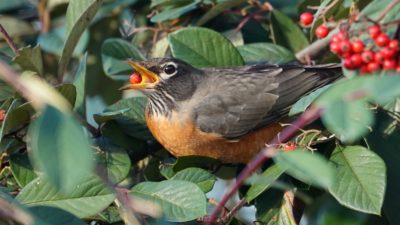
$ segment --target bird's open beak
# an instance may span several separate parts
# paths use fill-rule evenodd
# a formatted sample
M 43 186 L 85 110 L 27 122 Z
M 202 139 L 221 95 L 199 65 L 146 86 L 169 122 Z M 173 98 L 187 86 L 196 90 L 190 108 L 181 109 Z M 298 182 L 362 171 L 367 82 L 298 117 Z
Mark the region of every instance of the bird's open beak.
M 131 61 L 133 60 L 128 60 L 127 63 L 131 65 L 135 70 L 135 71 L 139 73 L 142 79 L 141 83 L 135 84 L 128 84 L 120 88 L 120 90 L 137 89 L 142 89 L 151 88 L 155 86 L 159 81 L 159 77 L 154 73 L 149 70 L 144 66 L 137 62 Z

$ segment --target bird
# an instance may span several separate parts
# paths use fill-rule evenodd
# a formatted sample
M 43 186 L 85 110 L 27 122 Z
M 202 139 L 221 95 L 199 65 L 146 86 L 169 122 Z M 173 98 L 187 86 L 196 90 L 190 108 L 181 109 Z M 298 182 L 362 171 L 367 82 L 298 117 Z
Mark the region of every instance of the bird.
M 292 105 L 302 97 L 319 88 L 338 80 L 342 75 L 341 64 L 328 64 L 312 66 L 290 64 L 282 65 L 263 63 L 250 65 L 231 67 L 197 68 L 182 60 L 175 58 L 155 58 L 144 61 L 127 60 L 133 70 L 140 74 L 142 80 L 138 83 L 131 83 L 124 86 L 120 90 L 128 90 L 133 89 L 140 90 L 148 99 L 144 114 L 148 128 L 157 141 L 168 151 L 176 157 L 189 156 L 200 156 L 212 158 L 224 163 L 233 163 L 246 164 L 255 156 L 266 143 L 274 138 L 283 129 L 281 121 L 288 121 L 288 113 Z

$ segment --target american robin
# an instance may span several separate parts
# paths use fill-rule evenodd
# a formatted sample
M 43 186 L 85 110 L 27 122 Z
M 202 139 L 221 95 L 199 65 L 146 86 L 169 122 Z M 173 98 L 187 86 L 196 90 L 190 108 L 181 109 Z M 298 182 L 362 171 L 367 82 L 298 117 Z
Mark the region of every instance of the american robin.
M 180 60 L 173 58 L 159 58 L 141 62 L 128 61 L 131 66 L 141 75 L 142 79 L 139 84 L 129 84 L 120 89 L 139 89 L 148 97 L 148 102 L 145 112 L 145 116 L 148 127 L 155 138 L 171 153 L 177 157 L 190 155 L 211 157 L 227 163 L 246 163 L 269 141 L 279 133 L 282 128 L 279 122 L 288 117 L 287 113 L 291 106 L 304 95 L 320 87 L 337 80 L 342 74 L 340 66 L 336 64 L 329 64 L 317 66 L 284 65 L 260 64 L 247 66 L 224 68 L 212 68 L 198 69 Z

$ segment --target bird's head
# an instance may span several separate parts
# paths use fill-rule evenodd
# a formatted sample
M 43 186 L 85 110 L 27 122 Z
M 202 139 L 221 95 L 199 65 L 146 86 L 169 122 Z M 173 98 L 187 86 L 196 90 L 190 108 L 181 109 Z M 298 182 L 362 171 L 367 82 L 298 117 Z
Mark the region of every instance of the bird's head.
M 141 62 L 130 60 L 127 61 L 139 75 L 141 77 L 140 82 L 136 83 L 131 83 L 124 86 L 120 89 L 123 90 L 134 89 L 143 91 L 144 93 L 153 91 L 158 88 L 163 88 L 163 86 L 173 87 L 178 88 L 182 88 L 182 86 L 186 86 L 188 81 L 191 74 L 196 73 L 197 69 L 186 63 L 178 59 L 172 58 L 157 58 L 144 61 L 139 61 Z

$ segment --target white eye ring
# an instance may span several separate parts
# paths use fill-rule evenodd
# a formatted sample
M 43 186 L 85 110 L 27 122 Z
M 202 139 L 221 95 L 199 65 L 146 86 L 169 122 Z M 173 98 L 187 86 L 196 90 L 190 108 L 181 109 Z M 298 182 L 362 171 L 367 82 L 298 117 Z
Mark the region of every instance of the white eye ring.
M 175 75 L 178 71 L 178 66 L 173 62 L 169 62 L 167 63 L 166 63 L 162 65 L 161 64 L 162 71 L 161 75 L 166 75 L 164 76 L 169 77 Z

